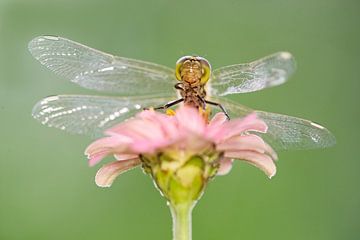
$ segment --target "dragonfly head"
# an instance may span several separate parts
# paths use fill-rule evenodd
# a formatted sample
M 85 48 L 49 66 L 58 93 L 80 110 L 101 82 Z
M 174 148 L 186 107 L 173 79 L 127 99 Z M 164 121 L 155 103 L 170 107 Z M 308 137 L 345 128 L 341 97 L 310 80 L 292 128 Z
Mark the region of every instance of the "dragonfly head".
M 185 57 L 182 57 L 176 62 L 176 66 L 175 73 L 177 80 L 181 81 L 185 81 L 191 84 L 195 82 L 196 81 L 200 80 L 200 83 L 204 85 L 209 79 L 210 78 L 211 70 L 211 66 L 207 60 L 205 58 L 197 56 L 183 56 Z

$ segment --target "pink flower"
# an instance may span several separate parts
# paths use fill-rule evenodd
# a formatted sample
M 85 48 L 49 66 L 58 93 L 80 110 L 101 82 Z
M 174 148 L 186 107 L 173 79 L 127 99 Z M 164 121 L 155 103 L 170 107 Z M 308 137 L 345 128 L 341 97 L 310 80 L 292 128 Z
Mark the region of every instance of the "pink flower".
M 216 152 L 216 157 L 210 158 L 213 160 L 204 160 L 206 164 L 213 167 L 217 175 L 227 174 L 231 169 L 234 159 L 243 160 L 261 169 L 270 178 L 276 174 L 276 167 L 273 161 L 278 158 L 273 149 L 260 137 L 253 133 L 257 132 L 266 133 L 267 125 L 253 113 L 241 119 L 236 119 L 228 121 L 223 113 L 218 113 L 207 123 L 195 108 L 183 106 L 177 110 L 175 116 L 170 116 L 150 110 L 141 112 L 135 117 L 117 125 L 105 132 L 107 136 L 96 141 L 89 145 L 85 152 L 88 156 L 90 166 L 95 165 L 108 155 L 113 155 L 117 160 L 107 164 L 100 168 L 96 175 L 96 184 L 103 187 L 109 187 L 118 175 L 141 164 L 146 171 L 146 167 L 157 168 L 155 162 L 160 161 L 151 159 L 160 159 L 159 154 L 165 153 L 171 158 L 178 159 L 174 161 L 169 161 L 161 165 L 161 169 L 166 173 L 168 169 L 177 168 L 186 164 L 188 156 L 202 155 L 211 156 Z M 210 159 L 208 156 L 202 159 Z M 150 163 L 145 160 L 150 159 Z

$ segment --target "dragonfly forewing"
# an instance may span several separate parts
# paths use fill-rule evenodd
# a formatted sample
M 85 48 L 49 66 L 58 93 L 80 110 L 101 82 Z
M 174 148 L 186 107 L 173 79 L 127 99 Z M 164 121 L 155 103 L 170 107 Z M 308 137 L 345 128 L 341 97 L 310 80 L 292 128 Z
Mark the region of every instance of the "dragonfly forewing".
M 29 49 L 33 56 L 42 64 L 54 72 L 85 88 L 101 91 L 116 93 L 120 95 L 135 96 L 140 94 L 145 95 L 149 95 L 168 96 L 172 94 L 171 90 L 176 82 L 173 69 L 153 63 L 137 60 L 114 56 L 61 37 L 47 36 L 41 36 L 32 40 L 29 44 Z
M 213 71 L 211 95 L 219 96 L 223 96 L 231 94 L 244 93 L 258 91 L 266 88 L 283 84 L 295 70 L 296 66 L 293 56 L 287 52 L 279 52 L 249 63 L 232 65 L 219 68 Z

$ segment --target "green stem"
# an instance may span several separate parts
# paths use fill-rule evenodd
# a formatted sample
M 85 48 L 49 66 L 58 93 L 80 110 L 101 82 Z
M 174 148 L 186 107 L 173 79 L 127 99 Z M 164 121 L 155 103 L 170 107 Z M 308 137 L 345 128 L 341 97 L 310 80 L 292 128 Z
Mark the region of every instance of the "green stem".
M 172 215 L 173 223 L 173 240 L 191 240 L 192 236 L 191 232 L 192 226 L 191 220 L 192 210 L 195 204 L 192 202 L 188 203 L 173 204 L 171 203 L 169 204 Z

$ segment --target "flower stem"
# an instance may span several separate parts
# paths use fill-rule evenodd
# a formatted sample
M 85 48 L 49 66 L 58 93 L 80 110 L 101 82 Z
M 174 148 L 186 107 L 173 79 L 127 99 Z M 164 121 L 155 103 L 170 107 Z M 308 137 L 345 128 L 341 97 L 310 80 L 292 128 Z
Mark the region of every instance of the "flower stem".
M 188 203 L 182 203 L 176 204 L 170 203 L 170 209 L 172 214 L 173 224 L 173 240 L 191 240 L 192 238 L 191 230 L 192 228 L 191 224 L 192 225 L 191 221 L 192 217 L 192 210 L 195 204 L 192 202 Z

